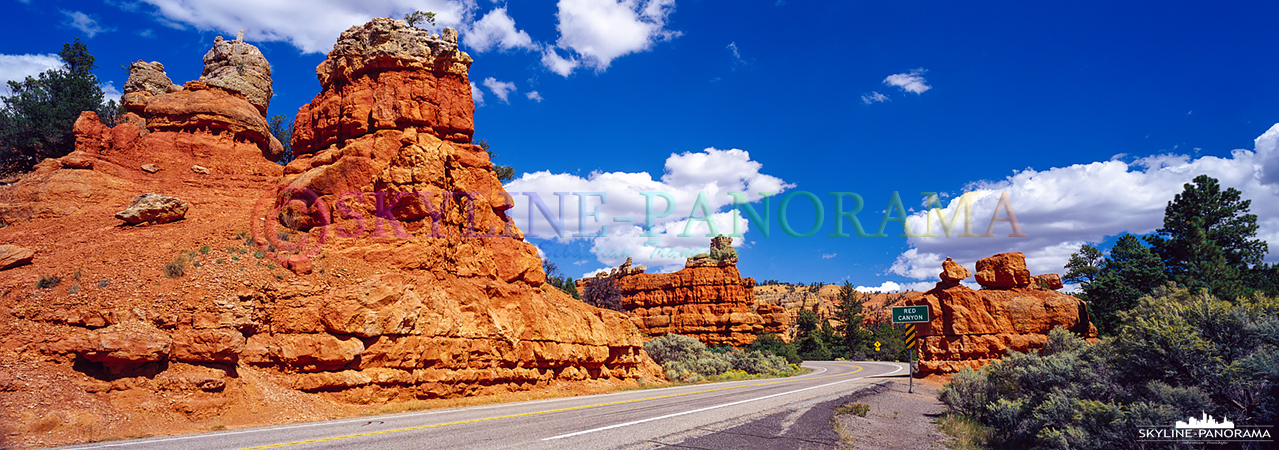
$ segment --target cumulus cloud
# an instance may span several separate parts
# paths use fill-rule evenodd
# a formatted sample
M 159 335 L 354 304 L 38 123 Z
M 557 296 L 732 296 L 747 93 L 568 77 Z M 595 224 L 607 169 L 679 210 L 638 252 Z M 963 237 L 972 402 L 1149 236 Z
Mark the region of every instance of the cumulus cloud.
M 67 20 L 66 25 L 79 30 L 91 38 L 100 33 L 114 31 L 113 28 L 106 28 L 99 24 L 96 19 L 80 11 L 71 11 L 63 10 L 61 11 Z
M 906 92 L 921 94 L 932 88 L 930 87 L 922 76 L 927 70 L 922 68 L 918 68 L 906 73 L 893 74 L 887 77 L 883 80 L 884 84 L 897 87 Z
M 880 102 L 885 102 L 890 100 L 886 95 L 874 91 L 869 93 L 861 95 L 861 100 L 864 104 L 869 105 Z
M 484 105 L 484 94 L 473 81 L 471 83 L 470 81 L 471 95 L 476 106 L 480 106 Z
M 348 28 L 364 23 L 375 17 L 401 18 L 405 12 L 419 10 L 435 12 L 438 26 L 452 26 L 460 29 L 473 18 L 477 6 L 474 0 L 369 0 L 357 2 L 326 1 L 322 3 L 278 0 L 266 0 L 251 2 L 228 2 L 176 0 L 141 0 L 155 7 L 154 14 L 166 24 L 177 27 L 190 26 L 200 30 L 219 32 L 234 35 L 239 30 L 246 30 L 246 40 L 263 42 L 276 41 L 289 43 L 305 53 L 324 53 L 330 50 L 337 36 Z
M 541 59 L 543 66 L 555 73 L 567 78 L 580 64 L 578 60 L 571 57 L 561 57 L 553 47 L 548 47 L 543 50 L 543 55 Z
M 499 81 L 492 77 L 487 77 L 483 82 L 484 86 L 488 88 L 492 92 L 503 102 L 509 104 L 509 97 L 510 93 L 516 90 L 514 83 L 510 82 L 505 82 Z
M 538 91 L 531 91 L 526 94 L 526 98 L 541 103 L 543 100 L 543 98 Z
M 598 72 L 607 69 L 613 60 L 624 55 L 648 50 L 654 43 L 669 40 L 679 36 L 679 32 L 666 29 L 666 19 L 674 10 L 675 0 L 559 0 L 557 13 L 559 37 L 556 47 L 574 52 L 585 66 L 593 68 Z M 543 64 L 555 73 L 566 76 L 577 66 L 578 59 L 561 58 L 548 48 L 543 58 Z
M 900 254 L 888 272 L 917 280 L 935 280 L 942 261 L 947 255 L 972 270 L 976 260 L 1000 252 L 1019 251 L 1026 254 L 1028 266 L 1032 273 L 1061 273 L 1070 255 L 1085 243 L 1097 243 L 1121 233 L 1146 234 L 1162 227 L 1165 206 L 1197 175 L 1206 174 L 1219 180 L 1222 186 L 1240 190 L 1244 198 L 1252 200 L 1251 213 L 1258 216 L 1258 237 L 1270 244 L 1267 261 L 1279 261 L 1279 180 L 1274 171 L 1279 170 L 1279 123 L 1255 140 L 1254 150 L 1234 150 L 1229 157 L 1173 155 L 1157 155 L 1126 162 L 1117 159 L 1038 171 L 1027 169 L 1002 180 L 976 182 L 965 188 L 970 197 L 953 197 L 945 200 L 941 215 L 948 221 L 954 220 L 951 238 L 946 238 L 936 212 L 917 211 L 907 219 L 913 234 L 924 234 L 929 221 L 937 237 L 909 237 L 909 250 Z M 1024 237 L 1008 237 L 1013 233 L 1010 222 L 996 222 L 992 233 L 997 237 L 958 237 L 964 230 L 964 213 L 954 214 L 964 203 L 970 203 L 973 219 L 972 234 L 985 235 L 1002 193 L 1007 194 Z M 1001 210 L 1000 217 L 1008 218 L 1008 212 Z
M 20 82 L 29 76 L 33 77 L 48 70 L 62 68 L 63 64 L 58 54 L 28 54 L 14 55 L 0 54 L 0 97 L 6 97 L 12 94 L 8 85 L 8 81 L 16 81 Z
M 514 20 L 506 12 L 506 7 L 491 10 L 479 20 L 470 25 L 466 31 L 462 33 L 462 40 L 464 45 L 478 52 L 484 52 L 495 48 L 504 51 L 515 49 L 533 49 L 537 48 L 529 34 L 516 28 Z
M 122 92 L 114 86 L 114 82 L 109 81 L 99 87 L 103 90 L 103 98 L 104 102 L 111 100 L 115 100 L 117 103 L 121 103 Z
M 505 186 L 515 199 L 515 207 L 508 212 L 529 238 L 557 241 L 562 244 L 590 238 L 591 252 L 600 264 L 615 267 L 630 256 L 636 264 L 645 264 L 657 270 L 674 270 L 681 267 L 686 257 L 706 251 L 711 235 L 748 231 L 748 222 L 734 214 L 732 192 L 741 192 L 745 202 L 755 202 L 764 197 L 761 193 L 776 194 L 794 186 L 778 178 L 761 172 L 762 164 L 751 159 L 749 153 L 740 149 L 722 150 L 709 148 L 701 152 L 673 154 L 666 160 L 664 172 L 658 180 L 646 172 L 594 172 L 585 177 L 547 171 L 527 173 Z M 535 193 L 542 203 L 538 205 L 528 193 Z M 651 218 L 652 228 L 646 231 L 646 218 Z M 733 245 L 740 246 L 743 240 L 736 239 Z

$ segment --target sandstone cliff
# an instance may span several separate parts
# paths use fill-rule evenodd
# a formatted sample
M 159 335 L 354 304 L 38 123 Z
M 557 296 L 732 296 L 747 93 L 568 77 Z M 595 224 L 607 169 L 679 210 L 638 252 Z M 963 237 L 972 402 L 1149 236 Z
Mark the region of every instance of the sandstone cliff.
M 1061 287 L 1060 278 L 1054 274 L 1032 277 L 1026 267 L 1023 253 L 1002 253 L 977 261 L 977 281 L 984 289 L 973 290 L 959 283 L 971 272 L 949 259 L 943 264 L 942 280 L 935 288 L 905 303 L 909 305 L 930 305 L 932 321 L 916 325 L 919 338 L 919 372 L 923 374 L 956 372 L 965 367 L 976 368 L 1002 357 L 1009 351 L 1025 352 L 1041 348 L 1047 340 L 1047 334 L 1052 328 L 1060 326 L 1088 338 L 1096 338 L 1097 331 L 1090 321 L 1086 304 L 1078 298 L 1054 290 Z
M 624 314 L 590 307 L 544 285 L 540 259 L 504 213 L 510 203 L 484 151 L 468 143 L 473 127 L 467 55 L 459 50 L 453 29 L 435 37 L 396 20 L 380 19 L 346 31 L 318 71 L 322 92 L 298 113 L 294 144 L 299 157 L 285 169 L 272 162 L 280 147 L 264 126 L 266 59 L 242 42 L 219 41 L 206 57 L 205 80 L 174 86 L 159 63 L 136 63 L 126 89 L 130 114 L 122 124 L 108 129 L 87 112 L 76 125 L 77 152 L 42 164 L 0 194 L 0 241 L 32 251 L 30 262 L 0 271 L 0 417 L 0 447 L 62 443 L 149 433 L 170 433 L 327 418 L 368 410 L 354 405 L 467 396 L 633 379 L 661 380 L 661 370 L 642 353 L 642 335 Z M 173 196 L 190 204 L 181 220 L 133 226 L 113 216 L 144 192 Z M 253 66 L 238 72 L 237 60 Z
M 585 292 L 586 287 L 592 282 L 613 282 L 622 295 L 622 309 L 627 311 L 632 322 L 645 334 L 656 335 L 671 333 L 695 337 L 710 346 L 748 346 L 760 332 L 785 334 L 785 310 L 775 305 L 757 305 L 754 296 L 754 278 L 741 278 L 736 266 L 737 256 L 731 245 L 731 238 L 721 236 L 713 239 L 710 253 L 688 258 L 685 269 L 669 274 L 646 274 L 642 268 L 631 268 L 629 262 L 605 275 L 579 280 L 579 292 Z

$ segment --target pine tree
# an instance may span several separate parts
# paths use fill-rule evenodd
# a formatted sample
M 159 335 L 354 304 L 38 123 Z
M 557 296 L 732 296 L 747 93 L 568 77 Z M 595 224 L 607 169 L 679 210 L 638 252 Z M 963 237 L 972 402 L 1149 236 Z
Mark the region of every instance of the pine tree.
M 841 343 L 848 356 L 854 359 L 860 359 L 868 353 L 873 352 L 873 337 L 871 332 L 862 326 L 864 316 L 862 312 L 864 299 L 860 293 L 856 291 L 850 282 L 845 281 L 839 292 L 839 302 L 836 306 L 835 317 L 841 324 L 835 329 L 842 339 Z
M 1150 293 L 1156 288 L 1162 286 L 1168 281 L 1162 261 L 1151 249 L 1142 245 L 1140 239 L 1130 234 L 1123 234 L 1111 249 L 1110 257 L 1102 266 L 1094 280 L 1083 288 L 1089 302 L 1089 308 L 1092 321 L 1102 333 L 1112 334 L 1118 330 L 1119 312 L 1133 309 L 1141 297 Z
M 1256 238 L 1257 216 L 1249 213 L 1251 201 L 1242 199 L 1241 192 L 1233 188 L 1221 189 L 1217 180 L 1206 175 L 1201 175 L 1185 185 L 1183 192 L 1175 196 L 1165 209 L 1164 225 L 1153 235 L 1145 238 L 1163 261 L 1171 279 L 1185 285 L 1211 288 L 1214 294 L 1228 299 L 1251 291 L 1239 279 L 1254 272 L 1254 268 L 1260 266 L 1267 251 L 1267 243 Z M 1227 281 L 1220 277 L 1231 277 Z
M 1105 260 L 1104 256 L 1100 250 L 1090 245 L 1085 244 L 1080 247 L 1079 251 L 1072 254 L 1068 262 L 1064 267 L 1067 271 L 1063 279 L 1066 283 L 1077 283 L 1085 286 L 1093 281 L 1101 270 L 1101 267 Z
M 72 43 L 64 44 L 59 54 L 63 62 L 62 68 L 47 71 L 19 82 L 10 81 L 9 85 L 12 95 L 3 99 L 4 106 L 0 113 L 0 165 L 11 166 L 18 170 L 28 170 L 42 159 L 61 157 L 74 150 L 75 139 L 72 130 L 74 123 L 82 111 L 95 111 L 110 116 L 118 106 L 103 105 L 103 93 L 92 71 L 95 67 L 95 59 L 88 51 L 86 46 L 78 38 Z

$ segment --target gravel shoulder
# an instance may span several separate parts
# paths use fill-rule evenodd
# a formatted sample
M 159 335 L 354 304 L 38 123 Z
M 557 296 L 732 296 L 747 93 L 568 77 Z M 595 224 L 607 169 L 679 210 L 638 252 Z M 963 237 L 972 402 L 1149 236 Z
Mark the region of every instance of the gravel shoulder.
M 945 449 L 948 438 L 937 430 L 933 422 L 946 408 L 937 398 L 942 385 L 939 381 L 915 379 L 913 393 L 908 393 L 909 378 L 903 377 L 886 378 L 873 389 L 866 389 L 841 399 L 846 403 L 864 403 L 870 406 L 865 418 L 852 414 L 834 414 L 831 421 L 845 448 L 860 450 L 880 449 L 886 450 Z

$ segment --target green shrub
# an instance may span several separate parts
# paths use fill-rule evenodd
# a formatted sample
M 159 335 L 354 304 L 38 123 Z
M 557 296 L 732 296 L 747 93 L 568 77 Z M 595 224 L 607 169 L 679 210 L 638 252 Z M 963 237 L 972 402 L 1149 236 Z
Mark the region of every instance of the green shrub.
M 799 371 L 799 367 L 788 364 L 786 360 L 775 355 L 759 351 L 744 351 L 729 347 L 709 349 L 701 342 L 695 338 L 672 334 L 668 334 L 646 342 L 644 349 L 662 367 L 671 381 L 695 382 L 705 379 L 723 380 L 728 379 L 741 379 L 753 376 L 789 376 Z
M 836 408 L 836 414 L 845 415 L 850 414 L 864 417 L 868 414 L 870 407 L 867 403 L 849 403 Z
M 37 283 L 37 288 L 42 289 L 50 289 L 57 286 L 62 281 L 61 277 L 55 276 L 48 276 L 42 275 Z
M 208 254 L 211 250 L 211 248 L 207 245 L 203 245 L 205 246 L 200 247 L 199 252 L 201 254 Z
M 1140 426 L 1166 426 L 1202 411 L 1218 417 L 1229 417 L 1237 423 L 1266 424 L 1276 421 L 1279 369 L 1279 300 L 1265 296 L 1242 297 L 1232 303 L 1179 288 L 1142 298 L 1136 309 L 1122 313 L 1117 336 L 1091 344 L 1062 328 L 1053 329 L 1044 348 L 1036 353 L 1016 353 L 976 371 L 968 370 L 957 373 L 938 395 L 952 413 L 973 419 L 989 430 L 989 446 L 996 448 L 1066 448 L 1089 449 L 1136 448 L 1133 429 Z

